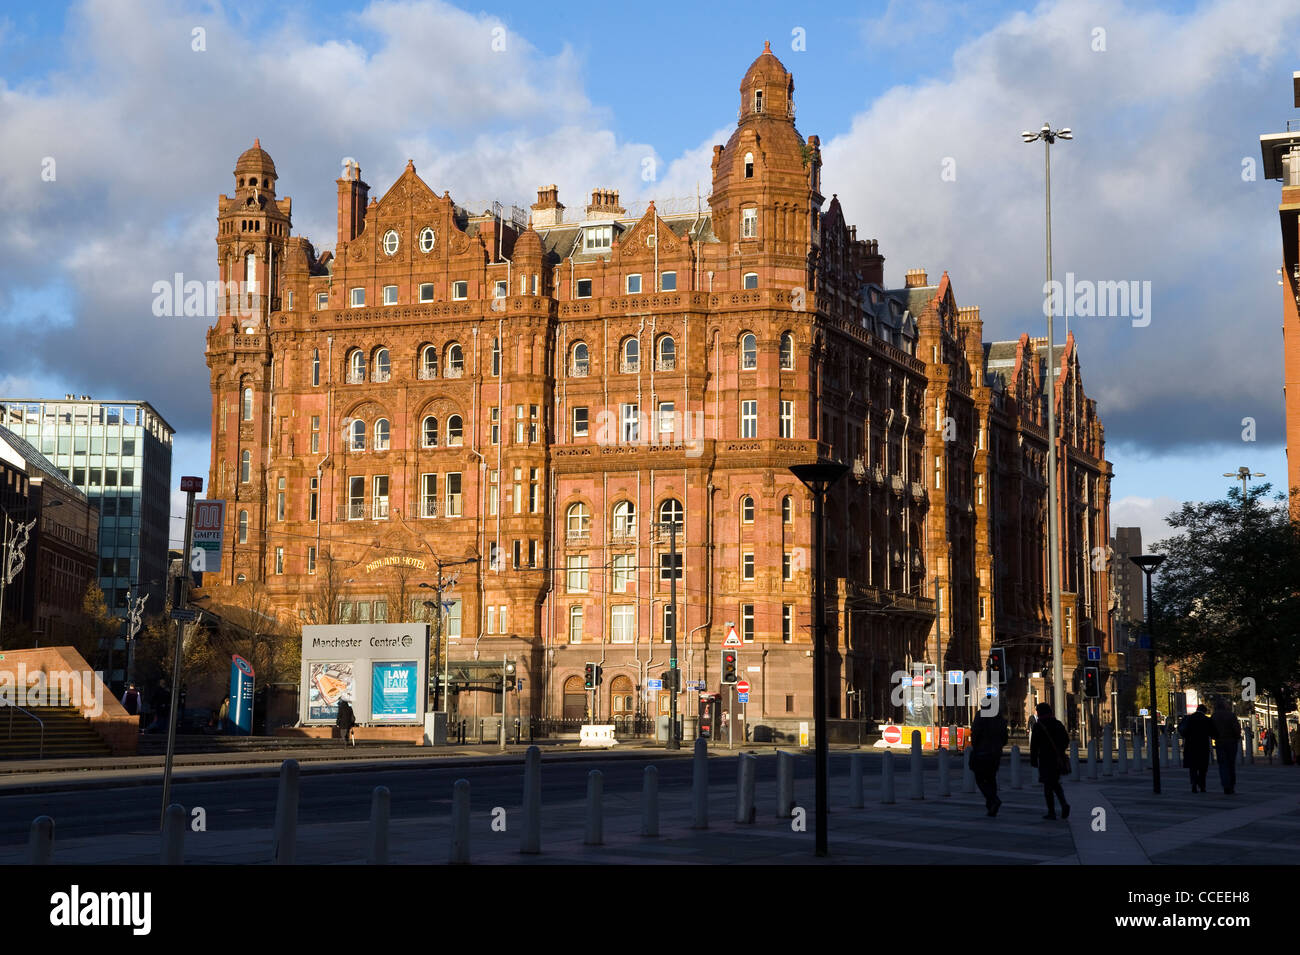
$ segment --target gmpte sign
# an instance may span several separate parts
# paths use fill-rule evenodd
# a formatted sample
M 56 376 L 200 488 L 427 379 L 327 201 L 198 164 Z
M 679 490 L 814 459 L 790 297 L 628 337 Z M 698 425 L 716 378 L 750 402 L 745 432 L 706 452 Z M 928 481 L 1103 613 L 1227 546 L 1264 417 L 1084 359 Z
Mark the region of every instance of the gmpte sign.
M 230 315 L 242 318 L 256 318 L 262 314 L 263 306 L 258 282 L 234 282 L 184 280 L 183 273 L 177 272 L 171 281 L 160 280 L 152 284 L 153 301 L 151 310 L 156 317 L 200 317 L 214 319 Z
M 54 705 L 61 706 L 66 705 L 78 708 L 84 717 L 93 718 L 103 714 L 103 684 L 93 671 L 36 670 L 29 673 L 25 663 L 19 663 L 14 671 L 0 671 L 0 706 L 14 706 L 25 708 Z

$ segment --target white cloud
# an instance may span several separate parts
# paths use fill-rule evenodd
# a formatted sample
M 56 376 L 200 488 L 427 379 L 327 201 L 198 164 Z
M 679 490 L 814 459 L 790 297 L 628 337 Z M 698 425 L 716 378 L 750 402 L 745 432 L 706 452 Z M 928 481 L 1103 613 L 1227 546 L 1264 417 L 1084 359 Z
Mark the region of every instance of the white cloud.
M 1152 545 L 1167 537 L 1177 536 L 1180 532 L 1168 525 L 1164 518 L 1181 508 L 1181 502 L 1166 496 L 1152 498 L 1135 496 L 1128 496 L 1111 502 L 1110 514 L 1113 527 L 1140 527 L 1144 552 L 1149 552 Z

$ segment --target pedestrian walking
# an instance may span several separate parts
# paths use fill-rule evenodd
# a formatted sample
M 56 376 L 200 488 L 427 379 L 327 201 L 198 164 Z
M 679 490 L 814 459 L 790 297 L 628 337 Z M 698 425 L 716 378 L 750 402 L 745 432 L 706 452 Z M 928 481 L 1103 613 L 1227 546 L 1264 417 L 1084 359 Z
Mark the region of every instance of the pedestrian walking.
M 1037 716 L 1030 742 L 1030 765 L 1039 769 L 1039 780 L 1044 786 L 1044 796 L 1048 811 L 1042 818 L 1050 820 L 1056 820 L 1054 797 L 1061 803 L 1061 819 L 1069 818 L 1070 806 L 1066 800 L 1060 780 L 1062 775 L 1068 775 L 1070 766 L 1068 754 L 1069 736 L 1063 725 L 1054 717 L 1051 706 L 1045 702 L 1037 704 Z
M 1214 744 L 1219 773 L 1224 793 L 1230 795 L 1235 793 L 1236 773 L 1236 757 L 1241 748 L 1241 725 L 1229 708 L 1228 702 L 1223 696 L 1215 699 L 1215 710 L 1212 718 Z
M 141 700 L 139 691 L 134 684 L 130 684 L 124 693 L 121 702 L 129 715 L 134 716 L 139 716 Z
M 338 705 L 338 711 L 336 723 L 339 729 L 340 737 L 346 747 L 350 739 L 352 745 L 355 746 L 355 740 L 352 735 L 356 722 L 354 713 L 348 700 L 340 699 Z
M 1269 727 L 1266 732 L 1263 744 L 1263 749 L 1269 764 L 1271 766 L 1273 753 L 1277 745 L 1277 738 L 1273 729 Z
M 1214 728 L 1214 724 L 1206 713 L 1206 706 L 1200 703 L 1194 713 L 1184 718 L 1178 730 L 1183 740 L 1183 766 L 1188 769 L 1193 793 L 1206 791 L 1206 779 L 1210 756 L 1210 746 Z
M 985 799 L 987 816 L 995 817 L 1002 802 L 997 793 L 997 772 L 1000 764 L 1003 748 L 1009 740 L 1009 730 L 1006 720 L 999 714 L 986 715 L 982 708 L 976 715 L 972 723 L 971 742 L 971 766 L 978 787 Z
M 229 709 L 230 700 L 228 694 L 224 699 L 218 711 L 218 732 L 224 734 L 226 731 Z

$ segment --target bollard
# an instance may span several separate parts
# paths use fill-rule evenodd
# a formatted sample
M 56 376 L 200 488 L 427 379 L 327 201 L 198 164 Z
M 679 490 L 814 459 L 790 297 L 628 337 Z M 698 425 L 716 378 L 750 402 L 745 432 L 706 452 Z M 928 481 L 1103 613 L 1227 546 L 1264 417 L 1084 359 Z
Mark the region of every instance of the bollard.
M 541 852 L 540 823 L 541 783 L 540 774 L 540 749 L 534 745 L 527 749 L 525 759 L 524 792 L 523 806 L 524 824 L 520 848 L 522 854 L 537 854 Z
M 750 824 L 754 822 L 756 814 L 755 803 L 756 769 L 756 756 L 749 754 L 743 754 L 739 757 L 738 765 L 736 824 Z
M 452 809 L 452 830 L 449 859 L 451 865 L 464 865 L 470 863 L 470 782 L 465 779 L 458 779 L 453 786 Z
M 1071 740 L 1069 752 L 1070 772 L 1070 776 L 1075 780 L 1080 779 L 1078 750 L 1079 745 L 1077 740 Z
M 1161 732 L 1162 744 L 1162 768 L 1168 768 L 1171 764 L 1171 742 L 1170 738 L 1172 734 L 1163 728 Z
M 1099 778 L 1099 756 L 1096 738 L 1091 738 L 1088 743 L 1087 755 L 1089 766 L 1089 778 L 1095 780 Z
M 703 738 L 696 738 L 694 745 L 692 783 L 693 820 L 692 829 L 708 829 L 708 790 L 707 740 Z
M 658 776 L 658 772 L 656 766 L 647 766 L 643 773 L 642 814 L 641 835 L 645 837 L 657 837 L 659 833 Z
M 794 803 L 794 754 L 788 752 L 778 751 L 777 756 L 777 818 L 788 819 L 793 815 Z
M 1172 740 L 1172 757 L 1174 766 L 1179 766 L 1182 761 L 1180 735 L 1176 732 L 1171 734 Z
M 54 826 L 54 820 L 45 814 L 33 820 L 30 831 L 28 845 L 28 865 L 47 865 L 51 864 L 53 850 Z
M 895 804 L 895 785 L 894 754 L 892 750 L 887 749 L 882 756 L 882 771 L 881 804 Z
M 1132 737 L 1133 751 L 1133 771 L 1137 773 L 1143 772 L 1144 768 L 1142 748 L 1142 731 L 1134 732 Z
M 1102 742 L 1104 753 L 1101 766 L 1102 772 L 1107 777 L 1114 775 L 1113 756 L 1114 728 L 1112 723 L 1103 727 Z
M 950 754 L 947 747 L 941 747 L 938 751 L 937 757 L 938 769 L 938 796 L 945 797 L 951 795 L 950 780 Z
M 374 788 L 372 796 L 367 861 L 367 865 L 388 865 L 389 822 L 391 799 L 388 787 L 379 786 Z
M 1118 757 L 1118 774 L 1128 775 L 1130 771 L 1128 760 L 1128 745 L 1127 741 L 1122 734 L 1117 741 Z
M 863 808 L 865 803 L 864 798 L 864 787 L 863 776 L 865 755 L 860 753 L 850 754 L 850 808 Z
M 1017 790 L 1022 789 L 1021 766 L 1021 754 L 1018 744 L 1013 744 L 1010 749 L 1010 788 Z
M 922 770 L 922 764 L 921 735 L 919 731 L 913 731 L 911 739 L 911 799 L 924 799 L 924 790 Z
M 976 782 L 972 764 L 973 756 L 973 748 L 968 745 L 963 751 L 962 757 L 963 761 L 962 789 L 963 793 L 974 793 L 976 789 Z
M 170 804 L 164 814 L 161 842 L 160 865 L 183 865 L 183 851 L 184 835 L 188 821 L 184 807 L 177 804 Z
M 584 844 L 589 845 L 603 845 L 603 818 L 602 811 L 603 775 L 600 770 L 591 770 L 588 775 L 587 803 L 586 808 L 586 829 Z
M 273 843 L 272 864 L 281 865 L 291 865 L 295 864 L 296 846 L 296 831 L 299 789 L 299 766 L 296 760 L 286 759 L 282 764 L 279 781 L 273 831 Z

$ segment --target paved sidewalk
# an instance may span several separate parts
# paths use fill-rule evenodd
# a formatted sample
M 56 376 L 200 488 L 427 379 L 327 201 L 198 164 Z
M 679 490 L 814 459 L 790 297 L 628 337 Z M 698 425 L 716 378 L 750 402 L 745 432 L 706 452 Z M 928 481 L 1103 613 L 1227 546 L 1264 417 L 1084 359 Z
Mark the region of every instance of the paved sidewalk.
M 1152 794 L 1150 773 L 1064 781 L 1073 811 L 1068 821 L 1044 821 L 1041 789 L 1024 766 L 1024 789 L 1010 790 L 1006 761 L 1000 775 L 1000 816 L 988 818 L 978 793 L 963 793 L 960 770 L 953 768 L 951 797 L 939 797 L 935 769 L 926 772 L 927 798 L 911 801 L 905 764 L 900 760 L 896 804 L 881 805 L 877 760 L 868 761 L 865 808 L 850 809 L 845 759 L 834 760 L 830 794 L 830 858 L 813 858 L 812 780 L 796 779 L 796 805 L 808 808 L 805 832 L 775 817 L 775 764 L 771 758 L 760 760 L 755 824 L 735 824 L 735 784 L 710 788 L 710 829 L 692 831 L 689 786 L 660 791 L 661 837 L 640 837 L 640 792 L 622 791 L 605 793 L 605 845 L 583 846 L 585 810 L 583 800 L 545 803 L 547 760 L 543 761 L 542 855 L 518 854 L 521 820 L 518 803 L 505 806 L 505 832 L 492 831 L 494 807 L 472 800 L 471 853 L 475 863 L 508 864 L 935 864 L 1186 864 L 1191 865 L 1294 864 L 1300 836 L 1300 769 L 1256 764 L 1240 767 L 1237 795 L 1186 792 L 1182 770 L 1172 768 L 1163 773 L 1164 794 Z M 355 823 L 320 825 L 300 817 L 297 860 L 301 864 L 355 864 L 365 860 L 369 790 L 358 780 Z M 210 831 L 186 834 L 185 858 L 189 863 L 266 863 L 271 854 L 269 829 L 220 829 L 222 820 L 209 820 Z M 159 836 L 153 831 L 55 842 L 54 862 L 62 864 L 153 864 L 158 860 Z M 390 827 L 391 863 L 446 863 L 449 849 L 449 818 L 445 813 L 395 820 Z M 23 846 L 0 847 L 0 865 L 23 862 Z

